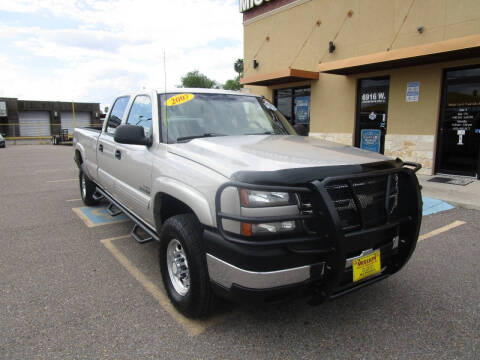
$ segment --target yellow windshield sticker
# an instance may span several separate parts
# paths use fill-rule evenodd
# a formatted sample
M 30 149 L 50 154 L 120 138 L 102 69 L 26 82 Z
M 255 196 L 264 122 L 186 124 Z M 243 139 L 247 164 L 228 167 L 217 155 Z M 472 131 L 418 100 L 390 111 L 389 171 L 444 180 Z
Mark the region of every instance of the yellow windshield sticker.
M 166 106 L 174 106 L 179 105 L 185 103 L 194 99 L 195 95 L 190 93 L 186 93 L 182 94 L 176 95 L 166 101 Z

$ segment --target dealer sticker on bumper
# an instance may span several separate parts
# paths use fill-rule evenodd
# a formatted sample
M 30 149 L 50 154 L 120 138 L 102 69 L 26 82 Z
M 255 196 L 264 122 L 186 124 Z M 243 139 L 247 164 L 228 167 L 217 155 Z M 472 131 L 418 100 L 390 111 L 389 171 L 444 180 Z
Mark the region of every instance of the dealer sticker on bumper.
M 370 254 L 357 259 L 354 259 L 352 264 L 353 270 L 353 283 L 358 281 L 376 274 L 380 273 L 381 269 L 380 249 Z

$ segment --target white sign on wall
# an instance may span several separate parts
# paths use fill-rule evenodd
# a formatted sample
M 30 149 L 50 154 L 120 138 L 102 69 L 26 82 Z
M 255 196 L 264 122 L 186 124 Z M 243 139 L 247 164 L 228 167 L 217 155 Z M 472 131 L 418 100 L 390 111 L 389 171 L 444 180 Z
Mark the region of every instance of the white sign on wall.
M 407 83 L 406 96 L 406 102 L 418 102 L 419 100 L 419 90 L 420 82 L 409 82 Z
M 270 0 L 239 0 L 240 13 L 241 12 L 242 13 L 252 9 L 252 8 L 260 6 L 267 2 L 272 1 Z
M 0 116 L 2 117 L 6 117 L 7 115 L 7 111 L 6 102 L 4 101 L 0 101 Z

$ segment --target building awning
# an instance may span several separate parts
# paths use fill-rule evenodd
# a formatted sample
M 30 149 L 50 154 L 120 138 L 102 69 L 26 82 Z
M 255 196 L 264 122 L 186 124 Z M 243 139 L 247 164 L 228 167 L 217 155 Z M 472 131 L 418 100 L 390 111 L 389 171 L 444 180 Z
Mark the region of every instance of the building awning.
M 480 35 L 473 35 L 465 37 L 437 42 L 405 48 L 381 52 L 357 57 L 322 63 L 318 67 L 320 72 L 333 74 L 346 75 L 364 72 L 369 72 L 396 68 L 410 66 L 421 65 L 438 62 L 461 59 L 480 56 Z
M 243 85 L 252 85 L 267 86 L 279 84 L 283 84 L 296 82 L 310 80 L 319 80 L 319 72 L 315 72 L 297 69 L 288 68 L 283 70 L 271 73 L 262 73 L 242 78 L 239 82 Z

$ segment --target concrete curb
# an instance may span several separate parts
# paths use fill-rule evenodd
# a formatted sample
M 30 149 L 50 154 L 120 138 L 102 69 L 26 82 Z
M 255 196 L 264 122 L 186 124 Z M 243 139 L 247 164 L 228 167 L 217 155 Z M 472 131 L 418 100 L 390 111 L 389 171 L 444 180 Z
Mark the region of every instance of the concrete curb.
M 480 210 L 480 181 L 474 180 L 472 183 L 465 186 L 428 182 L 433 176 L 422 175 L 418 175 L 418 178 L 423 188 L 422 191 L 422 195 L 428 197 L 442 200 L 458 207 L 476 210 Z

